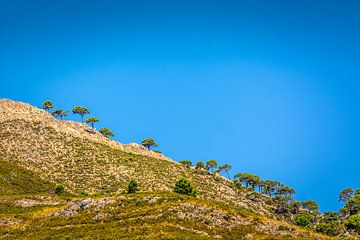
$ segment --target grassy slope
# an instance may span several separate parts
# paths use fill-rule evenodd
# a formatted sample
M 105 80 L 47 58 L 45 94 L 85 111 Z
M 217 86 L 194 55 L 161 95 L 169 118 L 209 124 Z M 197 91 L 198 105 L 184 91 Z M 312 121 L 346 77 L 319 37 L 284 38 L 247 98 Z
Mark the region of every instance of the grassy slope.
M 0 228 L 0 235 L 5 239 L 65 239 L 68 235 L 75 239 L 85 239 L 90 237 L 94 239 L 213 239 L 217 238 L 226 239 L 243 239 L 247 238 L 256 239 L 314 239 L 314 235 L 290 226 L 288 231 L 280 231 L 278 225 L 272 229 L 259 231 L 259 227 L 263 226 L 268 227 L 268 219 L 260 215 L 244 209 L 235 209 L 221 203 L 183 196 L 171 193 L 141 193 L 143 194 L 120 195 L 111 198 L 115 201 L 99 209 L 92 207 L 78 210 L 78 215 L 71 217 L 54 216 L 54 212 L 67 207 L 67 198 L 57 199 L 61 204 L 54 206 L 41 205 L 29 208 L 13 207 L 0 212 L 0 219 L 5 215 L 17 219 L 18 223 L 7 228 Z M 98 213 L 107 214 L 103 219 L 94 219 Z M 298 236 L 287 234 L 296 231 Z M 11 202 L 14 199 L 6 199 Z
M 211 239 L 219 237 L 223 239 L 241 239 L 247 236 L 258 239 L 282 239 L 286 238 L 313 239 L 312 234 L 298 229 L 286 223 L 277 221 L 258 213 L 264 211 L 271 211 L 271 206 L 263 202 L 269 200 L 260 195 L 250 201 L 247 196 L 254 193 L 236 190 L 231 183 L 219 177 L 211 176 L 166 160 L 155 159 L 139 155 L 123 152 L 105 145 L 67 135 L 63 135 L 40 123 L 21 121 L 11 121 L 0 124 L 0 153 L 7 161 L 1 160 L 0 177 L 5 180 L 0 183 L 2 191 L 0 197 L 0 235 L 5 239 L 63 239 L 67 236 L 71 236 L 75 239 L 84 239 L 90 237 L 97 239 Z M 87 210 L 81 211 L 76 217 L 54 217 L 52 213 L 66 207 L 69 202 L 77 199 L 51 196 L 55 181 L 63 183 L 75 194 L 83 190 L 90 192 L 99 192 L 103 196 L 114 198 L 116 202 L 99 211 Z M 174 183 L 181 176 L 189 177 L 198 190 L 200 198 L 189 198 L 171 193 Z M 38 195 L 47 195 L 50 202 L 59 202 L 59 205 L 51 206 L 43 204 L 30 207 L 21 207 L 14 203 L 23 197 L 41 201 L 45 200 Z M 125 190 L 129 179 L 135 179 L 139 182 L 142 193 L 132 195 L 120 194 Z M 94 220 L 94 216 L 100 212 L 109 214 L 104 220 Z M 145 198 L 159 196 L 160 200 L 153 204 L 148 203 Z M 282 231 L 278 227 L 284 225 L 288 226 L 288 230 Z M 49 179 L 50 183 L 41 179 Z
M 54 189 L 54 184 L 46 181 L 42 179 L 33 172 L 25 169 L 13 163 L 11 163 L 0 158 L 0 196 L 9 195 L 39 194 L 49 194 Z

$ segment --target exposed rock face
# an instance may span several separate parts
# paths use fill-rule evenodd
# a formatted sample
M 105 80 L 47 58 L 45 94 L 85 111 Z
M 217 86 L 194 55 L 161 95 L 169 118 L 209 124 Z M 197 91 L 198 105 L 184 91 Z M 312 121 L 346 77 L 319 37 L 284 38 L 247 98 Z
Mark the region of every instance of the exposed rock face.
M 172 160 L 169 158 L 164 156 L 163 154 L 151 151 L 150 151 L 141 145 L 136 143 L 124 144 L 112 140 L 103 136 L 98 132 L 94 132 L 88 125 L 78 122 L 63 120 L 59 120 L 55 119 L 52 115 L 44 110 L 40 109 L 28 104 L 14 101 L 6 99 L 0 99 L 0 122 L 3 122 L 17 120 L 22 120 L 32 122 L 39 122 L 46 127 L 50 127 L 63 134 L 71 135 L 75 137 L 85 138 L 94 141 L 105 144 L 123 151 L 161 159 Z
M 69 217 L 73 216 L 78 215 L 80 210 L 83 210 L 91 208 L 95 211 L 97 211 L 104 207 L 105 205 L 110 204 L 115 202 L 116 201 L 106 198 L 105 198 L 98 200 L 94 200 L 90 198 L 87 198 L 89 199 L 75 201 L 68 204 L 68 207 L 55 213 L 54 215 L 57 216 Z M 102 217 L 106 217 L 101 215 L 100 215 L 96 218 L 100 219 Z

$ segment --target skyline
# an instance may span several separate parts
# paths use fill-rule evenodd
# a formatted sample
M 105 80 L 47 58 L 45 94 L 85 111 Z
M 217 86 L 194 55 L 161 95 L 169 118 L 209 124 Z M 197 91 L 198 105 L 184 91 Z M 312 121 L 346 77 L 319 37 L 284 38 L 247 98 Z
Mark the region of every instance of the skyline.
M 192 161 L 215 159 L 221 164 L 228 163 L 233 166 L 232 175 L 238 172 L 250 172 L 267 179 L 278 180 L 297 190 L 296 199 L 301 200 L 313 199 L 318 202 L 322 211 L 339 210 L 338 193 L 345 187 L 360 188 L 359 172 L 360 142 L 359 80 L 360 76 L 360 4 L 356 1 L 303 1 L 299 3 L 284 1 L 207 1 L 146 2 L 114 1 L 63 1 L 59 2 L 35 1 L 0 1 L 0 76 L 1 82 L 0 97 L 26 102 L 41 107 L 43 100 L 52 100 L 57 108 L 71 110 L 74 105 L 85 105 L 99 120 L 98 127 L 109 127 L 116 135 L 114 139 L 123 143 L 139 142 L 146 137 L 153 137 L 159 144 L 159 150 L 175 160 L 188 159 Z M 80 121 L 78 117 L 71 116 L 67 119 Z

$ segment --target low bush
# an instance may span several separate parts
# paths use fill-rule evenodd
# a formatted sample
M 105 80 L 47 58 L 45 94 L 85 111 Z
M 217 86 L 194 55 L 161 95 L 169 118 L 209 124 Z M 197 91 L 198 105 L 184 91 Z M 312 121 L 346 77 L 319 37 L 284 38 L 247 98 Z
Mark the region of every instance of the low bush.
M 183 194 L 195 197 L 197 193 L 196 189 L 193 186 L 190 181 L 189 182 L 186 178 L 182 178 L 178 180 L 175 185 L 174 190 L 175 193 Z
M 138 189 L 138 184 L 135 180 L 131 180 L 128 185 L 128 193 L 135 193 Z
M 54 189 L 55 194 L 60 195 L 61 195 L 65 193 L 65 189 L 64 185 L 60 184 L 57 184 Z

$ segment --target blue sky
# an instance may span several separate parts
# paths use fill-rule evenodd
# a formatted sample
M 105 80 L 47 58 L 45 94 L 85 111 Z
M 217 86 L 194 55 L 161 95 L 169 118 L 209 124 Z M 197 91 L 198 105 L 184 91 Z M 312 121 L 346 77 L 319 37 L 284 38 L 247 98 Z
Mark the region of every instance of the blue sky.
M 45 99 L 53 100 L 57 108 L 71 109 L 74 105 L 86 105 L 101 121 L 97 127 L 110 127 L 120 142 L 139 142 L 146 137 L 155 137 L 162 152 L 176 160 L 189 159 L 193 161 L 215 159 L 222 163 L 230 163 L 233 167 L 232 173 L 247 172 L 258 174 L 263 178 L 279 180 L 295 188 L 299 200 L 313 199 L 319 202 L 322 211 L 339 209 L 338 192 L 345 187 L 360 188 L 360 126 L 360 89 L 360 1 L 309 1 L 249 1 L 79 1 L 35 1 L 1 0 L 0 5 L 0 97 L 23 101 L 40 106 Z M 70 119 L 80 119 L 71 115 Z

